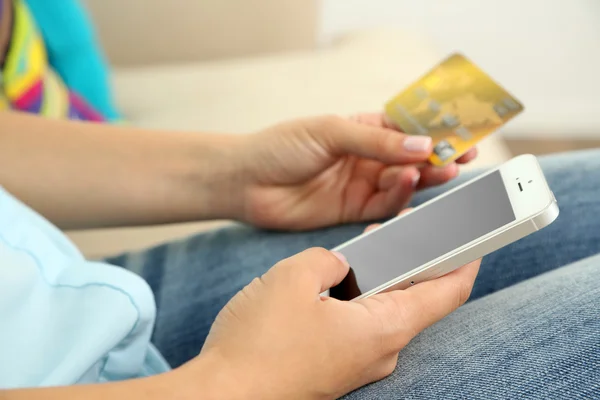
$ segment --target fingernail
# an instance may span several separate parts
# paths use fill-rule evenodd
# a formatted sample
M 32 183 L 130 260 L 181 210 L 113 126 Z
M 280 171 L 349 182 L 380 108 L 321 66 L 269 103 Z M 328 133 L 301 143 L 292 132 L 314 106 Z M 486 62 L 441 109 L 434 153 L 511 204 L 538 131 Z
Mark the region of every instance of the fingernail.
M 336 251 L 332 251 L 332 254 L 341 261 L 344 265 L 348 266 L 349 264 L 346 257 L 343 254 Z
M 417 187 L 420 181 L 420 172 L 418 171 L 417 170 L 415 174 L 412 178 L 412 184 L 413 188 Z
M 407 151 L 414 152 L 425 152 L 429 151 L 432 141 L 431 137 L 425 136 L 410 136 L 405 138 L 404 143 L 404 147 Z

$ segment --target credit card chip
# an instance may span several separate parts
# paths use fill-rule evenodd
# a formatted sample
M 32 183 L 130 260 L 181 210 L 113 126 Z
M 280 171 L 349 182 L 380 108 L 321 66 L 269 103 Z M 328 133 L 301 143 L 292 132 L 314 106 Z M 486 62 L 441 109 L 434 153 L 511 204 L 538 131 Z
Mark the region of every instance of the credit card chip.
M 453 157 L 456 152 L 456 151 L 452 145 L 445 140 L 441 141 L 435 146 L 433 151 L 437 155 L 440 160 L 445 161 Z
M 459 126 L 455 131 L 455 132 L 461 139 L 465 141 L 469 141 L 473 139 L 473 136 L 469 130 L 464 126 Z
M 449 114 L 447 114 L 442 117 L 442 121 L 444 125 L 451 128 L 457 126 L 459 123 L 458 119 L 453 115 Z

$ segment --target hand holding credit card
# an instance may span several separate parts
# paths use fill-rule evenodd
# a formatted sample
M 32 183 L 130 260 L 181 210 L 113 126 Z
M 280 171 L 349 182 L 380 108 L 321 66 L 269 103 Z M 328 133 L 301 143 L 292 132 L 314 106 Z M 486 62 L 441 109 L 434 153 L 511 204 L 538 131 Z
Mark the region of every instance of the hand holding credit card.
M 520 113 L 524 108 L 522 104 L 475 65 L 460 54 L 453 54 L 386 104 L 385 111 L 388 118 L 405 133 L 413 135 L 427 135 L 432 137 L 434 149 L 429 161 L 435 166 L 444 166 L 456 160 L 483 139 Z

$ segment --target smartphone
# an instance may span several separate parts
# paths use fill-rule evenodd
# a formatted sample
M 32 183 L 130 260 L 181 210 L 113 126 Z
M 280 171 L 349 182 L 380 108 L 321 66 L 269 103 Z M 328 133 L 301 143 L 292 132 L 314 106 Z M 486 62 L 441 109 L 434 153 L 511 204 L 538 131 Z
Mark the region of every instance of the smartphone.
M 547 183 L 536 157 L 532 155 L 523 155 L 514 158 L 499 167 L 481 175 L 383 224 L 378 228 L 355 238 L 333 249 L 343 254 L 350 264 L 350 271 L 341 283 L 327 292 L 329 296 L 343 300 L 361 299 L 382 292 L 407 288 L 417 283 L 439 277 L 522 238 L 549 225 L 558 217 L 559 209 L 555 198 Z

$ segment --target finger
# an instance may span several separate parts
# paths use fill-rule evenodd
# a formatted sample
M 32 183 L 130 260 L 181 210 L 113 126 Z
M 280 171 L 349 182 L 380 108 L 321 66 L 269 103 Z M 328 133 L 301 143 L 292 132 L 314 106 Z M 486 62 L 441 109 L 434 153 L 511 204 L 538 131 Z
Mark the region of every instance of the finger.
M 376 127 L 381 127 L 391 129 L 401 132 L 403 131 L 384 113 L 379 112 L 377 113 L 360 113 L 350 117 L 350 120 L 364 124 Z
M 380 128 L 358 123 L 348 119 L 333 117 L 327 117 L 315 120 L 316 126 L 312 127 L 309 131 L 313 138 L 330 152 L 336 155 L 354 155 L 381 161 L 387 164 L 403 164 L 423 162 L 430 156 L 432 149 L 432 141 L 430 137 L 424 136 L 408 136 L 390 129 Z
M 276 279 L 280 285 L 285 281 L 293 287 L 300 288 L 304 292 L 312 294 L 319 294 L 340 283 L 348 273 L 349 269 L 349 265 L 344 256 L 340 253 L 331 251 L 321 248 L 312 248 L 295 255 L 280 262 L 266 274 L 264 279 Z M 273 271 L 272 277 L 268 275 Z
M 365 228 L 364 233 L 366 233 L 375 229 L 382 225 L 380 224 L 371 224 Z M 400 216 L 412 210 L 412 208 L 407 208 L 403 210 L 397 215 Z
M 410 201 L 415 190 L 414 186 L 416 171 L 415 167 L 407 167 L 397 170 L 398 174 L 392 174 L 393 178 L 393 182 L 389 183 L 385 182 L 379 182 L 391 186 L 386 190 L 380 190 L 371 195 L 364 207 L 360 219 L 364 221 L 381 219 L 393 215 L 405 207 Z
M 364 231 L 364 233 L 366 233 L 375 229 L 379 227 L 380 226 L 382 225 L 380 224 L 372 224 L 368 226 L 367 226 Z
M 382 114 L 382 122 L 383 126 L 387 128 L 396 130 L 400 132 L 402 132 L 404 131 L 387 116 L 388 115 Z
M 387 121 L 383 113 L 360 113 L 354 115 L 350 117 L 350 120 L 356 122 L 374 127 L 384 128 L 388 128 Z
M 399 212 L 398 216 L 401 216 L 413 210 L 413 207 L 409 207 L 407 208 L 406 208 Z
M 371 308 L 380 303 L 386 304 L 384 320 L 388 321 L 390 325 L 386 327 L 386 331 L 393 337 L 395 329 L 398 340 L 397 347 L 406 344 L 406 335 L 413 337 L 420 332 L 451 313 L 464 304 L 470 295 L 477 274 L 481 260 L 477 260 L 442 277 L 433 280 L 420 283 L 408 289 L 379 294 L 371 298 L 374 302 L 368 302 L 369 298 L 363 300 L 364 304 Z
M 422 189 L 443 184 L 453 179 L 458 176 L 459 171 L 458 167 L 454 162 L 448 165 L 443 167 L 437 167 L 430 165 L 426 165 L 420 168 L 420 180 L 417 189 Z
M 350 117 L 350 120 L 366 125 L 377 127 L 381 127 L 396 130 L 402 133 L 402 130 L 384 113 L 361 113 Z M 478 153 L 477 148 L 472 148 L 466 153 L 456 160 L 456 163 L 461 164 L 465 164 L 473 160 L 477 157 Z
M 386 167 L 385 165 L 378 161 L 366 159 L 358 159 L 354 167 L 353 173 L 358 179 L 362 179 L 369 183 L 375 189 L 378 185 L 380 175 Z
M 410 295 L 409 300 L 404 307 L 407 313 L 407 321 L 411 321 L 413 327 L 418 331 L 422 330 L 445 317 L 457 309 L 467 301 L 470 295 L 482 260 L 477 260 L 473 262 L 437 279 L 420 283 L 406 290 Z
M 404 184 L 403 179 L 409 179 L 412 189 L 416 187 L 420 179 L 420 172 L 417 168 L 411 167 L 391 166 L 393 167 L 388 167 L 382 170 L 379 175 L 378 188 L 383 191 L 389 190 L 400 182 Z
M 456 163 L 461 164 L 465 164 L 469 162 L 470 162 L 476 158 L 478 154 L 478 151 L 476 147 L 472 148 L 466 153 L 456 160 Z

